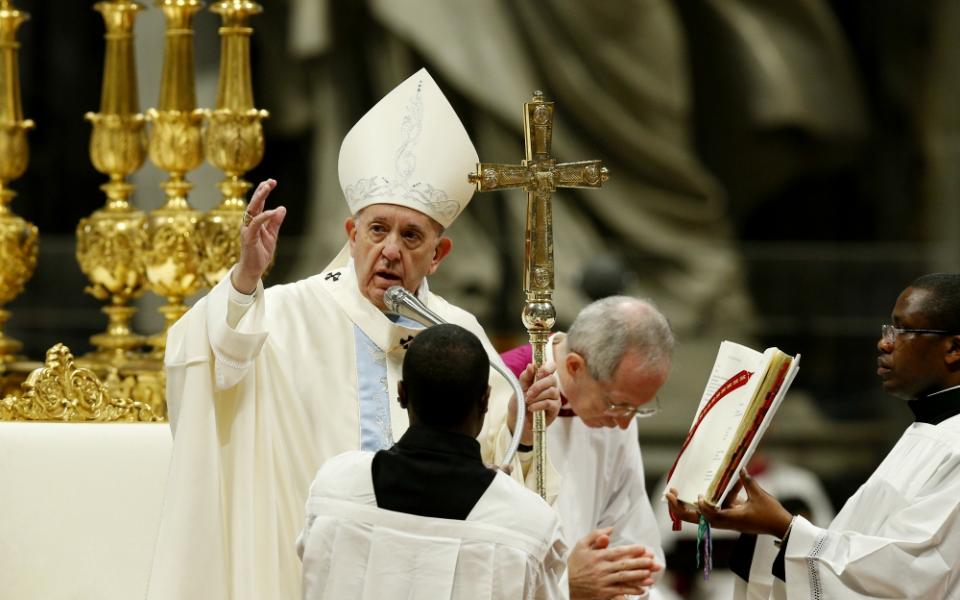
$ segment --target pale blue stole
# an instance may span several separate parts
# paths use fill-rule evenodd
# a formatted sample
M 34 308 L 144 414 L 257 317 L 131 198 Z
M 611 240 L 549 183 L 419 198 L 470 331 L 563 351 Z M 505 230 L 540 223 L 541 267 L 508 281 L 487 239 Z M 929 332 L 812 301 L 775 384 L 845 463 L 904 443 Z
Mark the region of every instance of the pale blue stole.
M 387 388 L 387 377 L 386 355 L 358 326 L 354 325 L 360 429 L 361 450 L 374 452 L 392 447 L 394 443 L 391 426 L 390 413 L 390 394 Z M 410 328 L 421 327 L 418 323 L 401 316 L 390 320 L 400 325 Z

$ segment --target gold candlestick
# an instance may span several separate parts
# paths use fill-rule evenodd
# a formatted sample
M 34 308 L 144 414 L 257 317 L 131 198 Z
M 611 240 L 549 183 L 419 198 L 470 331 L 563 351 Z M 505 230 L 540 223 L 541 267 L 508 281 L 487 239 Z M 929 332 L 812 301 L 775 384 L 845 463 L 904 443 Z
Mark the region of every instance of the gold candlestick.
M 597 160 L 558 164 L 551 155 L 554 103 L 545 101 L 542 91 L 535 91 L 532 100 L 524 104 L 524 118 L 525 158 L 519 165 L 484 163 L 477 164 L 477 171 L 468 175 L 469 181 L 475 183 L 479 192 L 522 187 L 527 193 L 525 243 L 524 288 L 526 302 L 522 314 L 522 321 L 527 330 L 533 353 L 533 362 L 538 369 L 544 362 L 546 344 L 555 321 L 556 312 L 552 300 L 554 277 L 552 194 L 559 187 L 599 188 L 608 178 L 608 170 Z M 543 411 L 534 415 L 535 480 L 538 493 L 545 498 L 544 470 L 545 466 L 545 421 Z
M 16 194 L 6 186 L 9 182 L 18 178 L 25 172 L 29 159 L 29 150 L 26 132 L 34 126 L 33 120 L 23 119 L 19 82 L 17 29 L 30 15 L 14 8 L 9 0 L 0 0 L 0 365 L 20 358 L 15 355 L 23 345 L 19 342 L 4 335 L 2 330 L 4 323 L 10 318 L 10 312 L 2 308 L 20 293 L 35 269 L 38 249 L 38 232 L 35 226 L 11 212 L 8 206 Z
M 148 221 L 149 249 L 145 257 L 145 273 L 153 291 L 166 298 L 167 304 L 159 309 L 165 318 L 165 330 L 149 339 L 155 358 L 162 358 L 168 329 L 186 310 L 183 299 L 199 290 L 203 282 L 200 274 L 202 247 L 196 231 L 200 213 L 189 205 L 187 197 L 192 185 L 185 178 L 186 173 L 196 168 L 204 160 L 201 131 L 203 111 L 196 108 L 192 19 L 203 6 L 201 0 L 157 0 L 157 6 L 163 10 L 166 24 L 163 71 L 158 108 L 147 110 L 147 118 L 153 125 L 148 149 L 151 161 L 169 174 L 169 179 L 161 185 L 168 199 L 164 206 L 151 212 Z
M 100 111 L 84 115 L 93 125 L 90 143 L 90 157 L 95 168 L 111 179 L 101 187 L 107 197 L 106 205 L 80 221 L 77 228 L 77 258 L 82 270 L 92 283 L 85 290 L 100 300 L 110 300 L 111 304 L 102 309 L 109 317 L 108 331 L 90 337 L 97 350 L 91 360 L 115 364 L 125 363 L 129 352 L 143 344 L 143 337 L 131 332 L 130 321 L 136 308 L 125 306 L 129 300 L 143 294 L 145 281 L 143 259 L 147 246 L 144 214 L 130 206 L 128 199 L 134 188 L 124 179 L 140 167 L 144 159 L 145 138 L 143 114 L 139 114 L 133 40 L 134 19 L 143 6 L 126 0 L 111 0 L 97 3 L 93 8 L 103 15 L 106 27 L 106 49 Z
M 203 274 L 209 285 L 216 285 L 240 256 L 240 242 L 239 231 L 246 206 L 245 194 L 252 185 L 241 177 L 263 159 L 264 143 L 261 120 L 268 117 L 267 111 L 254 108 L 250 59 L 250 37 L 254 30 L 246 25 L 248 18 L 263 11 L 262 6 L 250 0 L 223 0 L 212 5 L 211 11 L 221 15 L 223 26 L 218 30 L 221 37 L 221 56 L 216 109 L 208 113 L 208 126 L 206 136 L 206 149 L 209 162 L 226 173 L 226 177 L 218 184 L 223 196 L 222 202 L 205 216 L 200 225 L 201 238 L 204 244 Z

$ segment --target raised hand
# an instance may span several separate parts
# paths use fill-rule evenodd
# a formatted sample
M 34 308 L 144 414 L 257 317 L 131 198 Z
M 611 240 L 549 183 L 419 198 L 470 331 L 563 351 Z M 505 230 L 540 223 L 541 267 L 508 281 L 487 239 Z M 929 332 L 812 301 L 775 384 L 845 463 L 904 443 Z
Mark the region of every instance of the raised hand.
M 571 600 L 606 598 L 642 594 L 645 588 L 654 583 L 652 575 L 663 568 L 655 562 L 654 553 L 640 545 L 609 547 L 612 528 L 594 530 L 575 544 L 568 561 L 568 577 Z
M 526 415 L 521 443 L 527 445 L 533 445 L 533 419 L 531 415 L 535 412 L 544 411 L 547 425 L 553 422 L 560 410 L 560 397 L 558 380 L 554 367 L 541 366 L 534 377 L 534 364 L 529 364 L 519 378 L 520 385 L 525 394 Z M 512 397 L 508 407 L 508 422 L 511 428 L 511 432 L 516 419 L 517 403 Z
M 231 282 L 237 291 L 247 294 L 253 293 L 264 272 L 270 264 L 274 256 L 280 227 L 286 214 L 285 207 L 279 206 L 271 210 L 264 210 L 266 199 L 278 183 L 273 178 L 261 182 L 255 190 L 244 215 L 244 223 L 240 230 L 241 242 L 241 256 L 231 276 Z

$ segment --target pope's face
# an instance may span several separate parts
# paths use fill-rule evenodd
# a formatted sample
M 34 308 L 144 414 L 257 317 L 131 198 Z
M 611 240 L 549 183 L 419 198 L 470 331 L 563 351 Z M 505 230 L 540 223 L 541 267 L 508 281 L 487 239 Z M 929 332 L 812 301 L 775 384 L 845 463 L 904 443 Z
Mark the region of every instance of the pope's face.
M 425 277 L 435 272 L 439 264 L 452 248 L 452 240 L 442 236 L 442 228 L 437 222 L 424 214 L 410 208 L 389 204 L 375 204 L 362 209 L 355 218 L 349 218 L 345 225 L 354 262 L 359 288 L 362 294 L 381 310 L 385 310 L 384 293 L 390 286 L 401 285 L 410 292 L 416 292 Z
M 589 427 L 618 427 L 626 429 L 634 418 L 633 414 L 622 416 L 611 415 L 610 405 L 639 407 L 655 401 L 657 393 L 666 380 L 669 372 L 669 364 L 658 368 L 651 368 L 638 352 L 629 352 L 623 359 L 609 382 L 598 381 L 589 374 L 582 357 L 573 353 L 567 355 L 567 373 L 569 377 L 562 383 L 566 397 L 577 416 Z

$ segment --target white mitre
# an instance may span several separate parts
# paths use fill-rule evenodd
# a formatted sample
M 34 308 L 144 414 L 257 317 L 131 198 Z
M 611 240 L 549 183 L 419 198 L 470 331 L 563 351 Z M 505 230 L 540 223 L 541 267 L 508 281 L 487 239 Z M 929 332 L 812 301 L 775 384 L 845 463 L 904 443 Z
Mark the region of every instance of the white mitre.
M 390 92 L 362 117 L 347 134 L 341 146 L 338 166 L 340 184 L 352 215 L 370 204 L 386 203 L 408 207 L 430 216 L 445 227 L 449 226 L 469 202 L 475 190 L 475 185 L 468 182 L 467 175 L 477 167 L 478 156 L 464 127 L 446 98 L 427 71 L 422 69 Z

